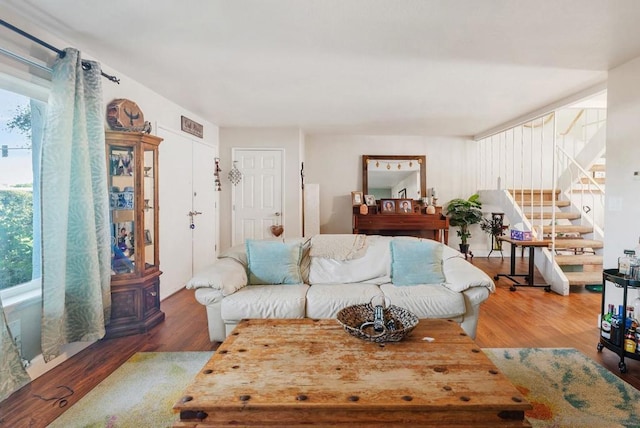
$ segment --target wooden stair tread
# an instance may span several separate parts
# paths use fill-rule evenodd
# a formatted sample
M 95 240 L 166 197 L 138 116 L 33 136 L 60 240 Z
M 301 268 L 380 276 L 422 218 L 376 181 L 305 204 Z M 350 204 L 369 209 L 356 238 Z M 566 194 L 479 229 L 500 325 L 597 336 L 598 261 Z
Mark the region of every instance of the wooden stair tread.
M 593 229 L 589 226 L 575 225 L 555 225 L 555 233 L 591 233 Z M 545 225 L 537 227 L 542 228 L 543 233 L 551 233 L 552 229 L 552 225 Z
M 558 249 L 584 248 L 603 248 L 603 241 L 598 240 L 584 239 L 564 239 L 560 238 L 555 240 L 555 248 Z
M 531 206 L 538 207 L 542 206 L 547 207 L 555 206 L 558 207 L 564 207 L 572 205 L 570 201 L 562 200 L 558 200 L 554 201 L 550 200 L 538 201 L 534 201 L 533 204 L 527 198 L 523 201 L 519 198 L 515 199 L 514 197 L 514 201 L 522 207 L 527 208 Z
M 542 189 L 542 191 L 539 189 L 508 189 L 508 192 L 514 195 L 514 194 L 519 195 L 520 193 L 531 194 L 531 192 L 540 194 L 541 192 L 544 194 L 553 194 L 553 190 L 551 189 Z M 556 188 L 555 192 L 557 194 L 555 195 L 560 194 L 560 190 Z
M 569 282 L 570 285 L 583 285 L 602 284 L 602 272 L 566 272 L 564 273 Z
M 603 193 L 602 190 L 591 186 L 587 184 L 583 184 L 581 185 L 578 183 L 581 187 L 574 187 L 573 193 L 575 194 L 579 194 L 583 192 L 588 195 L 589 194 L 599 194 Z
M 603 261 L 603 257 L 599 255 L 588 255 L 584 254 L 582 255 L 557 255 L 553 258 L 557 264 L 562 266 L 573 265 L 602 265 Z
M 591 171 L 598 171 L 598 172 L 607 170 L 606 169 L 606 164 L 594 164 L 588 169 Z
M 550 201 L 557 200 L 561 190 L 556 189 L 555 193 L 549 189 L 543 189 L 542 191 L 538 189 L 530 190 L 532 189 L 519 189 L 517 190 L 508 190 L 512 197 L 517 200 L 534 201 Z
M 545 212 L 535 211 L 532 213 L 527 213 L 525 209 L 524 214 L 531 219 L 553 219 L 553 212 Z M 580 213 L 572 212 L 556 212 L 555 215 L 556 219 L 567 219 L 572 220 L 579 219 L 581 215 Z
M 592 178 L 592 180 L 596 182 L 598 184 L 605 184 L 606 180 L 604 177 L 599 177 L 595 178 Z M 584 177 L 583 176 L 580 180 L 581 183 L 590 183 L 592 182 L 591 179 Z

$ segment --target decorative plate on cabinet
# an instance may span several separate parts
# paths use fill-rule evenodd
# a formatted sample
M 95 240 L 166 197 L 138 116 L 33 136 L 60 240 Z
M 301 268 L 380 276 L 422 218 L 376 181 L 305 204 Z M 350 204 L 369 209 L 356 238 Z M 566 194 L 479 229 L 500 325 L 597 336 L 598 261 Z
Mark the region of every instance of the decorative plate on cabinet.
M 121 131 L 143 131 L 145 128 L 145 124 L 143 112 L 135 102 L 127 99 L 115 99 L 108 104 L 107 109 L 107 123 L 112 130 Z

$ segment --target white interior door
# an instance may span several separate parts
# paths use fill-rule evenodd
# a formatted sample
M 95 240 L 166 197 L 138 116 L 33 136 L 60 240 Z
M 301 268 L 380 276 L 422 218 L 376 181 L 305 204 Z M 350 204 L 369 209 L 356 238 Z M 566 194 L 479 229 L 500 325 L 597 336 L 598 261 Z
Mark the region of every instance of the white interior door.
M 160 294 L 161 300 L 181 289 L 193 275 L 194 271 L 215 260 L 218 217 L 216 211 L 217 196 L 214 187 L 214 159 L 217 154 L 217 148 L 194 140 L 180 133 L 159 127 L 157 134 L 165 140 L 159 146 L 160 174 L 159 180 L 160 204 L 159 218 L 160 238 L 160 268 L 162 272 Z M 200 213 L 190 217 L 189 212 Z M 193 230 L 191 226 L 192 217 L 194 225 Z
M 193 256 L 192 271 L 196 272 L 211 264 L 216 259 L 218 237 L 217 228 L 219 192 L 215 190 L 214 182 L 215 160 L 218 154 L 217 148 L 201 143 L 193 142 L 193 168 L 192 172 L 193 192 L 193 211 L 201 213 L 193 217 L 195 229 L 192 230 L 193 246 Z
M 242 180 L 233 187 L 232 200 L 232 245 L 242 244 L 247 239 L 261 239 L 272 238 L 271 225 L 284 224 L 282 184 L 283 180 L 283 161 L 284 155 L 281 149 L 264 150 L 242 149 L 234 149 L 232 153 L 233 160 L 242 174 Z

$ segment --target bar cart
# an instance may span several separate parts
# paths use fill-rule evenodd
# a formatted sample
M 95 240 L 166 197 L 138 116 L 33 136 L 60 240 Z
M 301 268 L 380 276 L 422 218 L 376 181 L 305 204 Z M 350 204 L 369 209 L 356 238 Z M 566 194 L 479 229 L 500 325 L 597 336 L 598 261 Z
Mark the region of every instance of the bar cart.
M 622 314 L 618 329 L 611 328 L 610 338 L 606 338 L 602 336 L 602 325 L 599 342 L 596 346 L 599 353 L 603 348 L 607 348 L 620 356 L 620 360 L 618 366 L 621 373 L 627 373 L 627 368 L 625 358 L 640 360 L 640 353 L 636 352 L 632 353 L 625 350 L 624 341 L 625 328 L 627 315 L 626 315 L 628 295 L 628 289 L 640 289 L 640 281 L 627 278 L 623 275 L 619 274 L 618 269 L 605 269 L 603 272 L 603 285 L 602 294 L 601 313 L 604 318 L 605 314 L 605 305 L 606 283 L 609 282 L 615 285 L 615 287 L 623 289 L 623 299 L 621 303 L 623 308 Z

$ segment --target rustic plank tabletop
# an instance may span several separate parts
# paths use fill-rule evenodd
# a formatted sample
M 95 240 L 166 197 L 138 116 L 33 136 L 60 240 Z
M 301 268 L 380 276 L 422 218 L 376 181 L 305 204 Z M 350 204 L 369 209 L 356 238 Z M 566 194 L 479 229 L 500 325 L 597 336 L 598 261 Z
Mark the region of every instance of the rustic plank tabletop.
M 182 416 L 176 427 L 219 426 L 233 424 L 247 426 L 339 425 L 372 426 L 407 424 L 414 426 L 529 426 L 523 412 L 531 407 L 529 403 L 456 323 L 444 320 L 422 320 L 409 336 L 400 342 L 374 343 L 351 336 L 334 320 L 246 320 L 241 322 L 200 372 L 173 409 Z

